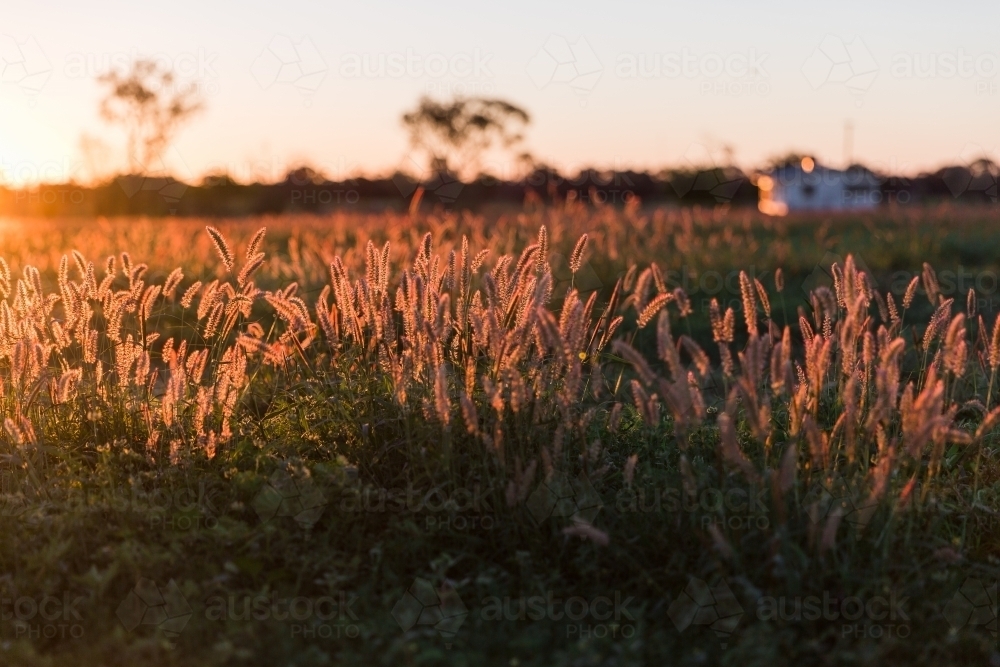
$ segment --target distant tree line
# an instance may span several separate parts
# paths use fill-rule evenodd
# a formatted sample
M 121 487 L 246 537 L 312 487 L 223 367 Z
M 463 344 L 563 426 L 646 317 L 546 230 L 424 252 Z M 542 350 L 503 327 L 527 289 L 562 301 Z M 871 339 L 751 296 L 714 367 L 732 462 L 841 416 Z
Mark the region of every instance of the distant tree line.
M 296 212 L 322 213 L 337 210 L 406 210 L 417 196 L 423 208 L 478 209 L 493 205 L 542 205 L 574 199 L 589 205 L 623 206 L 636 197 L 641 204 L 685 206 L 756 206 L 759 195 L 750 175 L 734 167 L 650 172 L 585 170 L 570 177 L 540 166 L 518 181 L 500 181 L 484 175 L 467 182 L 435 174 L 422 180 L 400 172 L 388 178 L 332 181 L 307 166 L 290 171 L 281 182 L 241 184 L 224 175 L 209 177 L 194 185 L 168 177 L 133 175 L 120 176 L 98 185 L 86 187 L 72 183 L 39 185 L 23 189 L 0 188 L 0 213 L 11 215 L 69 216 L 170 215 L 242 216 Z M 997 202 L 997 172 L 991 165 L 953 166 L 914 177 L 880 176 L 882 200 L 885 205 L 913 205 L 951 201 L 963 204 L 985 204 Z

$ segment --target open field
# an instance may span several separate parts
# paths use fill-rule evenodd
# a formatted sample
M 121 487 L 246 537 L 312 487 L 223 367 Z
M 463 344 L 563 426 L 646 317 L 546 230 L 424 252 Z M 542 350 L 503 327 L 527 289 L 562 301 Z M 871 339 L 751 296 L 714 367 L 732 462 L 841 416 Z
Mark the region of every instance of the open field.
M 997 207 L 887 209 L 872 214 L 771 219 L 750 211 L 593 208 L 572 204 L 483 214 L 429 213 L 221 220 L 0 220 L 0 417 L 0 500 L 0 661 L 11 665 L 468 664 L 524 665 L 713 664 L 1000 664 L 996 635 L 1000 489 L 997 433 L 1000 355 L 1000 230 Z

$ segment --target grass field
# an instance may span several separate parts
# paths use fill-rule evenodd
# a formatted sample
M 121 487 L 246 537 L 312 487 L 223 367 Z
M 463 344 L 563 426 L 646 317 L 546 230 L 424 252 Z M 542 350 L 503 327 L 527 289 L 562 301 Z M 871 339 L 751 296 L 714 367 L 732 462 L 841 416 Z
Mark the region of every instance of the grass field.
M 1000 539 L 998 418 L 1000 228 L 997 208 L 888 209 L 861 216 L 765 218 L 754 212 L 591 208 L 571 203 L 559 208 L 236 220 L 0 220 L 0 409 L 5 427 L 0 437 L 0 663 L 15 665 L 324 665 L 328 664 L 589 665 L 649 664 L 1000 665 L 996 634 Z

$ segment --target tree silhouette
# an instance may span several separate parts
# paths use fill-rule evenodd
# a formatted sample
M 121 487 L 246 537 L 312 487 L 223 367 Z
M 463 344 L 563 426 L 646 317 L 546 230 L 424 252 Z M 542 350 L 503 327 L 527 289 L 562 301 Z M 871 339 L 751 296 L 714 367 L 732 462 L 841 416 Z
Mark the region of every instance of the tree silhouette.
M 402 122 L 409 132 L 412 148 L 425 152 L 430 172 L 435 175 L 443 174 L 470 177 L 480 171 L 482 155 L 496 143 L 507 149 L 522 140 L 521 129 L 531 121 L 528 113 L 515 105 L 499 99 L 477 98 L 456 98 L 449 102 L 441 102 L 422 96 L 416 109 L 403 115 Z
M 100 114 L 107 122 L 123 124 L 127 135 L 126 158 L 130 169 L 147 170 L 152 161 L 160 157 L 173 138 L 182 123 L 204 107 L 198 91 L 190 86 L 175 88 L 175 78 L 172 72 L 161 68 L 154 60 L 138 59 L 127 72 L 110 71 L 97 79 L 108 88 L 101 103 Z

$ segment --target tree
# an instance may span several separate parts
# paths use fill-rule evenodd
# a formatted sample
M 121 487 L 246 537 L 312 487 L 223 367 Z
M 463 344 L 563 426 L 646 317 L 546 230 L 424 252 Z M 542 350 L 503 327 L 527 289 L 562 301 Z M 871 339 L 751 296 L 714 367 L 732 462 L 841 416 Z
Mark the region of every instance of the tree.
M 402 122 L 409 132 L 412 147 L 426 154 L 430 172 L 435 175 L 445 174 L 470 177 L 480 172 L 482 155 L 498 142 L 503 148 L 509 148 L 523 139 L 521 129 L 531 121 L 528 112 L 504 100 L 483 98 L 456 98 L 449 102 L 441 102 L 422 96 L 416 109 L 403 115 Z
M 127 72 L 110 71 L 97 79 L 108 88 L 100 107 L 101 116 L 109 122 L 123 124 L 127 135 L 126 156 L 129 167 L 146 171 L 154 160 L 160 157 L 173 138 L 182 123 L 205 107 L 197 90 L 192 86 L 175 87 L 174 73 L 161 68 L 154 60 L 138 59 Z

